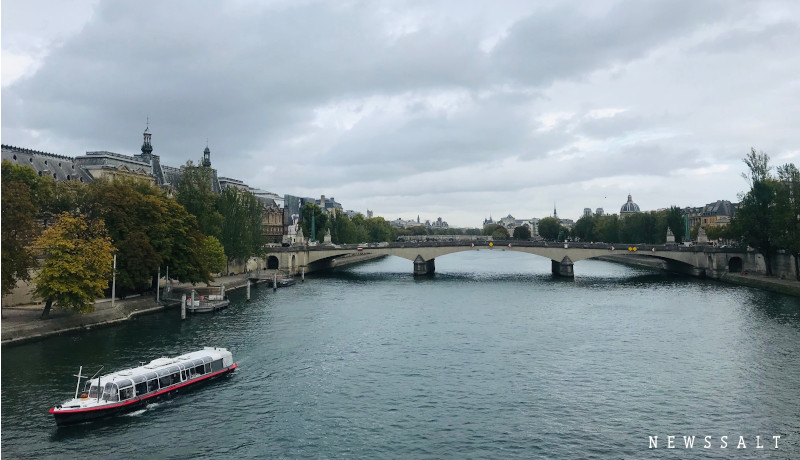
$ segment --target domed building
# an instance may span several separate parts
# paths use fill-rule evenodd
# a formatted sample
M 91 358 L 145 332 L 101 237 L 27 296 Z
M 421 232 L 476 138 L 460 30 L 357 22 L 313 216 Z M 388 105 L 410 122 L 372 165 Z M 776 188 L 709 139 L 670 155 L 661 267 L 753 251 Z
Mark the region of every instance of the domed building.
M 621 206 L 620 213 L 620 218 L 624 218 L 628 215 L 641 212 L 638 205 L 632 201 L 632 197 L 629 193 L 626 203 Z

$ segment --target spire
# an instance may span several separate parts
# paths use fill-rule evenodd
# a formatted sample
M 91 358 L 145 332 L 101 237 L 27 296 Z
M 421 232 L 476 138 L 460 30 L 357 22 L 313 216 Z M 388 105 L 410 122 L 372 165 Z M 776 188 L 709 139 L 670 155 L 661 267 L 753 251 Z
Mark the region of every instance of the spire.
M 553 217 L 556 218 L 557 218 L 557 215 L 556 204 L 554 200 L 554 208 Z
M 147 162 L 151 162 L 152 156 L 151 158 L 152 151 L 151 138 L 151 134 L 149 130 L 149 117 L 147 117 L 147 123 L 146 128 L 143 134 L 143 143 L 141 149 L 142 155 L 142 159 Z
M 210 150 L 208 146 L 208 142 L 207 140 L 207 145 L 205 149 L 204 150 L 203 155 L 202 166 L 207 167 L 211 167 L 210 154 Z

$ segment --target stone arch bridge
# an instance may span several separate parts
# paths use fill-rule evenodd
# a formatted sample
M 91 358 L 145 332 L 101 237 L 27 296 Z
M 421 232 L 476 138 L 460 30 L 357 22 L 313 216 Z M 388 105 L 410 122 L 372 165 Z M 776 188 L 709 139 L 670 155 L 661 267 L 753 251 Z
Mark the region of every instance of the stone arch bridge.
M 700 277 L 720 278 L 724 272 L 759 271 L 759 265 L 756 254 L 738 249 L 703 246 L 687 247 L 675 244 L 659 245 L 587 243 L 560 243 L 499 241 L 487 242 L 483 241 L 457 242 L 381 243 L 365 245 L 331 245 L 276 247 L 270 248 L 266 254 L 267 268 L 284 270 L 294 274 L 305 273 L 332 268 L 339 259 L 364 255 L 390 255 L 404 258 L 413 261 L 413 275 L 427 275 L 435 272 L 435 259 L 455 252 L 489 250 L 502 250 L 523 252 L 552 259 L 552 274 L 565 277 L 574 277 L 573 264 L 581 260 L 613 255 L 656 258 L 664 261 L 664 269 Z

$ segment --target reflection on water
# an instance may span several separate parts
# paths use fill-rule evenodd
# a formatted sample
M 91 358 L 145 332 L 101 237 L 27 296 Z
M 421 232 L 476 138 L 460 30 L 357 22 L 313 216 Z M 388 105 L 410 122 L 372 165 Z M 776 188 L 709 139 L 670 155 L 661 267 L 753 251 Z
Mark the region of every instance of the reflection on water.
M 306 282 L 274 291 L 258 287 L 249 303 L 242 292 L 233 292 L 231 307 L 215 314 L 192 316 L 181 322 L 177 311 L 146 316 L 128 324 L 2 350 L 2 452 L 10 458 L 120 457 L 183 458 L 343 457 L 396 458 L 437 457 L 662 458 L 665 451 L 648 450 L 648 436 L 782 436 L 782 449 L 762 453 L 770 458 L 798 458 L 800 441 L 800 372 L 800 302 L 794 298 L 707 281 L 588 260 L 575 263 L 575 281 L 552 278 L 549 260 L 515 252 L 485 250 L 440 257 L 433 277 L 414 278 L 410 261 L 393 257 L 323 275 L 306 275 Z M 89 425 L 57 428 L 46 409 L 73 394 L 77 368 L 116 370 L 161 356 L 172 356 L 207 345 L 229 347 L 240 366 L 234 375 L 132 414 Z M 715 449 L 698 452 L 704 457 L 726 458 L 732 451 Z

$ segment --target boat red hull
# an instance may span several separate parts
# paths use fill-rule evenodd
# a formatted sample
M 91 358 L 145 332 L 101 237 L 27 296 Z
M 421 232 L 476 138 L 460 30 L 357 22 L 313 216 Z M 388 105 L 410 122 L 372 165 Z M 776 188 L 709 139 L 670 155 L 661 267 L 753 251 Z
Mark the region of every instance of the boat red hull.
M 96 408 L 90 408 L 70 410 L 61 409 L 57 406 L 48 411 L 54 415 L 57 426 L 71 425 L 88 422 L 141 409 L 152 403 L 170 396 L 179 391 L 197 387 L 201 384 L 229 374 L 239 366 L 235 363 L 228 368 L 179 384 L 143 396 L 118 403 Z

